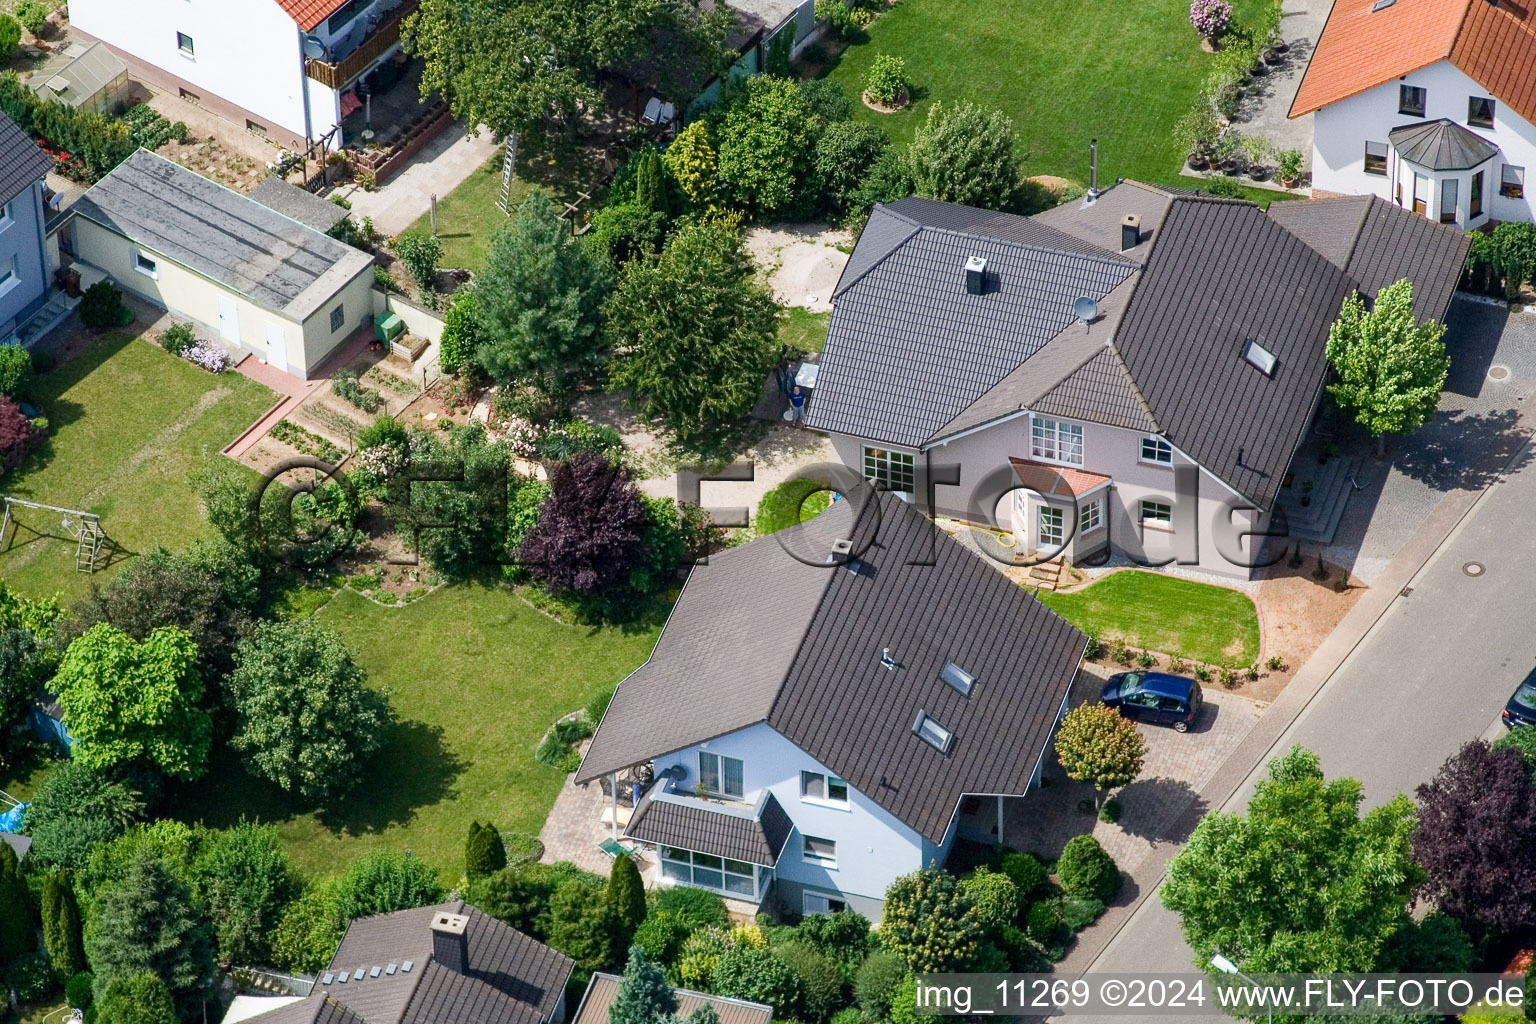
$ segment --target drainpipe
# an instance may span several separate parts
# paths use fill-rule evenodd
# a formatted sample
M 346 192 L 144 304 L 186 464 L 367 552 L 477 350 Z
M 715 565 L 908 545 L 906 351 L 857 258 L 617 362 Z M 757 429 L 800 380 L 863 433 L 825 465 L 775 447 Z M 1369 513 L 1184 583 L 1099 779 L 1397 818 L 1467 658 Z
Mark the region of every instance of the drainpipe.
M 619 836 L 617 814 L 618 804 L 617 773 L 615 772 L 610 774 L 612 801 L 612 811 L 611 834 L 613 838 L 616 842 Z
M 309 97 L 307 68 L 310 59 L 305 53 L 306 34 L 302 28 L 296 24 L 299 42 L 301 99 L 303 114 L 305 138 L 303 173 L 306 183 L 308 179 L 308 166 L 309 153 L 312 146 L 312 124 Z

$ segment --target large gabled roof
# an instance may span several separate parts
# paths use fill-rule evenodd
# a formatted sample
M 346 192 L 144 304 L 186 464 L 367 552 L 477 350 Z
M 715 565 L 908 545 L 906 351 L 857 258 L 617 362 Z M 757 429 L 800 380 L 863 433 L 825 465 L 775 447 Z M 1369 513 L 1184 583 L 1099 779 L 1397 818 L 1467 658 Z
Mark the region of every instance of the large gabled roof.
M 649 661 L 621 684 L 575 777 L 582 782 L 761 721 L 927 839 L 940 843 L 960 797 L 969 793 L 1023 794 L 1041 755 L 1084 648 L 1083 635 L 893 494 L 872 497 L 856 522 L 852 501 L 841 501 L 785 538 L 775 534 L 713 557 L 693 570 Z M 954 734 L 951 749 L 942 753 L 912 732 L 917 712 L 924 711 Z M 851 538 L 860 553 L 858 570 L 824 564 L 837 538 Z M 968 699 L 940 679 L 940 671 L 952 660 L 978 680 Z M 881 664 L 888 647 L 896 668 Z
M 5 114 L 0 113 L 0 205 L 8 203 L 23 192 L 29 189 L 51 169 L 53 162 L 30 136 Z
M 1490 95 L 1526 119 L 1536 123 L 1536 32 L 1528 6 L 1508 0 L 1398 0 L 1376 11 L 1377 0 L 1336 0 L 1288 115 L 1296 118 L 1445 59 L 1487 89 Z

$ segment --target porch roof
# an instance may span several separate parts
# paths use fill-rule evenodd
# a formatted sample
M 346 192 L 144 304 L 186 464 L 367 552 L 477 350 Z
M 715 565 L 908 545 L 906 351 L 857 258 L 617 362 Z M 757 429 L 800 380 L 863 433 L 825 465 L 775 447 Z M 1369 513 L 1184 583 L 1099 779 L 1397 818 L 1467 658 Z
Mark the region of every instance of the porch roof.
M 755 817 L 708 808 L 700 801 L 684 801 L 647 794 L 635 811 L 625 832 L 626 838 L 772 867 L 776 862 L 794 828 L 793 823 L 776 799 L 770 793 Z
M 1020 458 L 1011 457 L 1010 461 L 1020 481 L 1025 487 L 1045 496 L 1079 497 L 1112 481 L 1112 477 L 1084 471 L 1079 469 Z

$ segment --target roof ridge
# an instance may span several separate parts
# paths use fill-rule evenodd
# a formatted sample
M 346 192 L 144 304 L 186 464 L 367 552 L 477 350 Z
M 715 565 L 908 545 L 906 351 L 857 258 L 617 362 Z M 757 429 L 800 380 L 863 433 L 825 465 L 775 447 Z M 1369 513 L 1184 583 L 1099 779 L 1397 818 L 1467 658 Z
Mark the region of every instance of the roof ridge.
M 1065 256 L 1078 257 L 1113 266 L 1137 265 L 1135 261 L 1090 242 L 1046 224 L 1022 217 L 1036 226 L 1062 235 L 1076 244 L 1090 246 L 1104 254 L 1086 253 L 1051 247 L 946 227 L 924 224 L 919 224 L 919 231 L 931 231 L 971 238 L 984 239 L 989 242 L 996 242 L 1022 249 Z
M 1468 0 L 1463 6 L 1455 31 L 1451 33 L 1443 58 L 1450 61 L 1467 23 L 1468 16 L 1472 8 L 1472 4 L 1478 0 Z
M 854 251 L 877 211 L 908 225 L 912 230 L 903 238 L 889 248 L 851 279 L 845 282 L 840 278 L 834 286 L 832 295 L 834 299 L 842 295 L 850 288 L 866 277 L 894 253 L 903 247 L 923 229 L 921 224 L 901 213 L 891 210 L 890 204 L 877 204 L 854 243 Z M 845 271 L 848 264 L 844 264 Z
M 1165 433 L 1161 422 L 1153 411 L 1142 390 L 1111 337 L 1106 344 L 1106 350 L 1111 357 L 1114 364 L 1123 375 L 1133 396 L 1159 434 Z

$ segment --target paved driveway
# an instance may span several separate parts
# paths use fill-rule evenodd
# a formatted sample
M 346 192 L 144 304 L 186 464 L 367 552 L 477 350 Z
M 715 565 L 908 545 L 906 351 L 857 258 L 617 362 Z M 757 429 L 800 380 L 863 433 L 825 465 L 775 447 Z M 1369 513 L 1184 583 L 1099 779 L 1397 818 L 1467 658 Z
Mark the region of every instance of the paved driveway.
M 1424 568 L 1270 752 L 1280 752 L 1297 742 L 1317 752 L 1328 776 L 1349 775 L 1363 782 L 1365 806 L 1376 806 L 1430 778 L 1444 760 L 1470 739 L 1503 734 L 1496 717 L 1516 680 L 1536 662 L 1536 604 L 1528 600 L 1528 582 L 1536 571 L 1536 541 L 1524 527 L 1536 495 L 1536 470 L 1523 465 L 1490 490 Z M 1122 972 L 1168 972 L 1190 970 L 1191 954 L 1180 935 L 1176 917 L 1164 910 L 1154 896 L 1146 901 L 1089 969 Z M 1227 810 L 1245 809 L 1257 770 L 1226 805 Z M 1487 568 L 1480 576 L 1468 576 L 1462 567 L 1475 560 Z

